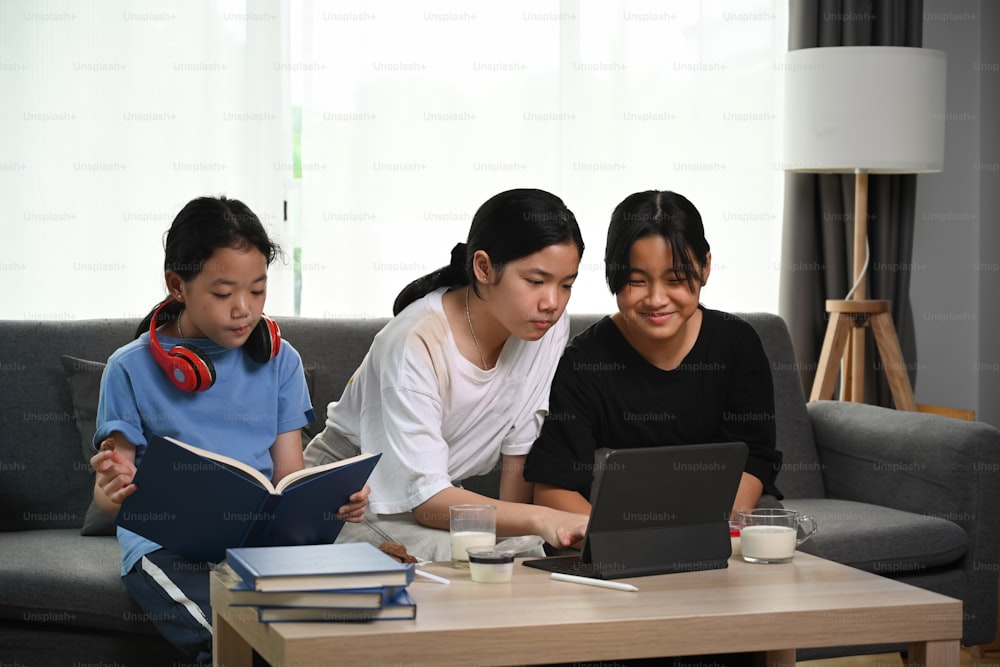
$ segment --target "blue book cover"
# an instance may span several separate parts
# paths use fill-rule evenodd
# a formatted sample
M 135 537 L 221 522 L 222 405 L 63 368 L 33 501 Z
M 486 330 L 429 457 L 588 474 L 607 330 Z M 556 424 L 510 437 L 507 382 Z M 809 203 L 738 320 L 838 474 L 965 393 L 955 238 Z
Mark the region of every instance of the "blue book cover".
M 259 471 L 240 461 L 175 440 L 153 436 L 134 478 L 137 490 L 124 501 L 115 519 L 115 523 L 192 560 L 215 562 L 223 560 L 228 548 L 244 546 L 277 546 L 333 543 L 345 523 L 335 513 L 352 494 L 363 488 L 380 456 L 367 454 L 290 473 L 275 486 Z
M 417 605 L 405 588 L 400 590 L 379 609 L 356 609 L 309 607 L 287 607 L 283 608 L 262 606 L 257 609 L 260 622 L 366 622 L 378 620 L 415 620 Z
M 277 607 L 324 607 L 354 609 L 379 609 L 390 602 L 405 587 L 399 586 L 347 589 L 296 591 L 257 591 L 244 581 L 229 567 L 223 566 L 216 571 L 228 589 L 232 606 Z
M 414 574 L 413 564 L 400 562 L 367 542 L 273 547 L 248 547 L 227 549 L 226 560 L 228 566 L 239 575 L 248 586 L 258 591 L 285 591 L 328 590 L 396 586 L 406 586 L 412 581 Z

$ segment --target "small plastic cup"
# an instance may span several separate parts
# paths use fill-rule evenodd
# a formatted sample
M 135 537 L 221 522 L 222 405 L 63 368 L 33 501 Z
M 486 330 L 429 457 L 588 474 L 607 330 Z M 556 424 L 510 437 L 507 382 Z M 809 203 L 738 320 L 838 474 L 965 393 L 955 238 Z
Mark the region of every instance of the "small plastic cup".
M 512 576 L 515 557 L 519 554 L 532 550 L 542 545 L 544 541 L 540 536 L 531 535 L 511 538 L 491 546 L 475 545 L 466 547 L 471 579 L 476 582 L 483 583 L 502 583 L 509 582 Z
M 505 583 L 511 581 L 513 570 L 515 555 L 512 551 L 498 551 L 492 546 L 472 546 L 466 548 L 470 571 L 471 579 L 476 582 L 483 583 Z

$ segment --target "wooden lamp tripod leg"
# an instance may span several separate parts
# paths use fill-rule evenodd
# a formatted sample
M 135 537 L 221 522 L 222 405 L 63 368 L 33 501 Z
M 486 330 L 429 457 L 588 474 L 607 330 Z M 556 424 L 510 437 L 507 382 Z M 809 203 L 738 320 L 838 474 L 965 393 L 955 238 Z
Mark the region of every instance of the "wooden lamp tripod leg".
M 846 358 L 848 369 L 844 376 L 842 384 L 854 383 L 861 372 L 857 359 L 852 356 L 855 351 L 847 348 L 848 339 L 862 340 L 868 324 L 872 330 L 879 354 L 882 360 L 896 410 L 916 411 L 916 407 L 897 335 L 889 311 L 890 302 L 883 300 L 828 300 L 827 309 L 830 316 L 817 370 L 809 401 L 831 399 L 839 370 L 838 366 L 842 357 Z M 863 393 L 856 387 L 850 387 L 844 392 L 848 401 L 863 402 Z
M 883 363 L 894 404 L 897 410 L 913 411 L 917 410 L 898 338 L 891 316 L 887 311 L 872 316 L 870 320 L 877 347 Z
M 809 401 L 832 399 L 834 386 L 839 372 L 839 365 L 844 353 L 851 329 L 851 321 L 849 316 L 839 312 L 832 312 L 828 310 L 829 318 L 818 365 Z

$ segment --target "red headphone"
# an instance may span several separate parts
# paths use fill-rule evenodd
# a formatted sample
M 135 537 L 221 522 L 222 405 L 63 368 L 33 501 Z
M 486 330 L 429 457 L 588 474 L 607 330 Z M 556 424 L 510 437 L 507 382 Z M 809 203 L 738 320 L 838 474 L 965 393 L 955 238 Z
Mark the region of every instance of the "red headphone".
M 216 379 L 216 372 L 210 358 L 196 346 L 187 344 L 178 344 L 165 352 L 156 340 L 156 333 L 159 312 L 175 300 L 169 297 L 155 308 L 150 322 L 150 349 L 154 359 L 174 385 L 179 389 L 186 392 L 196 392 L 205 391 L 213 385 Z M 244 351 L 257 363 L 267 363 L 279 353 L 281 340 L 279 327 L 275 321 L 263 315 L 243 346 Z

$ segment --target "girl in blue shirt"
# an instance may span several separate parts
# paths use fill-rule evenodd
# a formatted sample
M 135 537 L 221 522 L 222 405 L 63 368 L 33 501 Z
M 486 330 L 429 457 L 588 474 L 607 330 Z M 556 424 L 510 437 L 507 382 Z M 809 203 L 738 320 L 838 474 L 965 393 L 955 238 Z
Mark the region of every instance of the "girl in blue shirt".
M 281 250 L 268 237 L 257 216 L 239 200 L 204 197 L 189 202 L 176 216 L 166 237 L 164 271 L 169 296 L 139 326 L 136 339 L 114 352 L 102 377 L 95 441 L 101 449 L 90 461 L 96 473 L 94 499 L 107 514 L 116 514 L 123 500 L 137 490 L 132 480 L 151 435 L 170 437 L 241 460 L 269 476 L 275 482 L 304 466 L 300 428 L 314 419 L 299 353 L 286 341 L 282 341 L 276 325 L 262 314 L 266 296 L 267 268 Z M 209 564 L 193 562 L 121 527 L 117 535 L 123 550 L 122 575 L 126 589 L 170 642 L 199 662 L 211 661 Z M 339 509 L 339 517 L 354 522 L 362 521 L 369 491 L 367 486 Z

